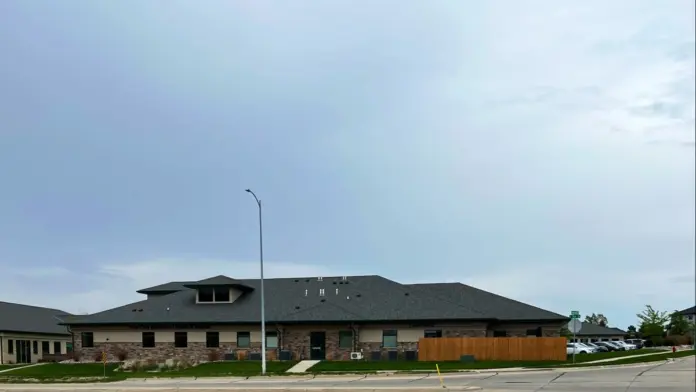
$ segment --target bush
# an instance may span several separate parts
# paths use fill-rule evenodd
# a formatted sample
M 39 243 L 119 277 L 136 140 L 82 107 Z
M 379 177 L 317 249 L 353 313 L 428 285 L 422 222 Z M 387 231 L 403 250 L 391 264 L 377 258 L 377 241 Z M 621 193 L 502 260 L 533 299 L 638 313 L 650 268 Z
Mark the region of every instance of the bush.
M 96 362 L 102 362 L 102 352 L 100 351 L 94 353 L 93 360 Z
M 119 348 L 118 348 L 116 352 L 116 356 L 119 361 L 122 362 L 128 359 L 128 353 L 125 349 Z
M 73 352 L 69 354 L 69 358 L 77 362 L 79 362 L 81 358 L 81 353 L 78 351 L 73 351 Z
M 208 361 L 212 362 L 219 361 L 220 359 L 220 354 L 218 350 L 215 350 L 213 349 L 208 352 Z
M 674 335 L 669 335 L 671 336 L 667 336 L 664 340 L 664 344 L 670 346 L 676 346 L 689 344 L 690 340 L 690 336 Z

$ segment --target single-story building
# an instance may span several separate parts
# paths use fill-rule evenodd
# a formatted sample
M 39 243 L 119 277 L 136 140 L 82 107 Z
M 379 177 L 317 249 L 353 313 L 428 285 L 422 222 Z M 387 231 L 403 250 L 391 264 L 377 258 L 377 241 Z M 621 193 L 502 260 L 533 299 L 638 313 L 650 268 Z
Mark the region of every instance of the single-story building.
M 685 319 L 691 323 L 696 323 L 696 306 L 689 308 L 683 310 L 678 313 L 685 317 Z
M 64 325 L 59 324 L 67 313 L 59 310 L 0 301 L 0 364 L 25 363 L 34 363 L 49 355 L 66 354 L 72 350 L 72 335 Z
M 582 321 L 582 326 L 579 332 L 575 333 L 575 339 L 571 338 L 570 341 L 575 342 L 617 341 L 625 338 L 627 332 L 617 328 L 607 327 Z
M 132 359 L 158 359 L 175 357 L 190 360 L 205 360 L 212 354 L 220 356 L 235 352 L 260 353 L 262 339 L 266 339 L 268 357 L 282 359 L 349 359 L 352 353 L 362 353 L 366 357 L 377 354 L 392 355 L 396 352 L 415 352 L 420 337 L 544 337 L 559 337 L 561 328 L 569 322 L 567 317 L 459 283 L 423 284 L 401 284 L 380 276 L 316 277 L 264 279 L 266 336 L 262 338 L 260 330 L 260 283 L 259 279 L 237 280 L 222 275 L 207 279 L 193 282 L 171 282 L 137 291 L 147 296 L 145 300 L 90 315 L 70 317 L 64 321 L 76 335 L 76 348 L 84 358 L 95 358 L 104 350 L 109 358 L 126 356 Z

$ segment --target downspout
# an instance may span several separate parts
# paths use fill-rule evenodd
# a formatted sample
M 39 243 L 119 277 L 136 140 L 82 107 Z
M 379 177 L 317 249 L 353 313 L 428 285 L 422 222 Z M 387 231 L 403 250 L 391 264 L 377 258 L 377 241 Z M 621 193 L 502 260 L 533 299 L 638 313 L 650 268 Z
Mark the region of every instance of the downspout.
M 354 323 L 351 323 L 350 326 L 351 332 L 352 330 L 353 340 L 353 352 L 357 352 L 358 345 L 358 341 L 357 330 L 355 327 Z
M 4 346 L 3 348 L 4 340 L 4 333 L 0 333 L 0 365 L 3 364 L 4 364 Z

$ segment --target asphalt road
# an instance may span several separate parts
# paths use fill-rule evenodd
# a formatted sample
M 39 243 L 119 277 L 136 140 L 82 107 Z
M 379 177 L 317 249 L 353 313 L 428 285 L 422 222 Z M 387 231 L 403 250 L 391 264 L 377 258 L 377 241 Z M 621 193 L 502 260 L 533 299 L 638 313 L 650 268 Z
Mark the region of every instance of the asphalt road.
M 548 392 L 627 392 L 693 392 L 696 388 L 696 361 L 691 357 L 668 363 L 621 367 L 547 370 L 543 371 L 493 372 L 450 374 L 443 377 L 444 385 L 450 390 L 482 390 L 488 392 L 514 391 L 519 392 L 541 391 Z M 275 377 L 200 379 L 164 379 L 132 380 L 116 383 L 98 384 L 42 385 L 0 384 L 0 391 L 26 392 L 43 391 L 126 391 L 130 392 L 151 391 L 237 391 L 308 390 L 319 391 L 400 390 L 423 391 L 442 390 L 437 375 L 383 375 L 379 376 L 368 376 Z

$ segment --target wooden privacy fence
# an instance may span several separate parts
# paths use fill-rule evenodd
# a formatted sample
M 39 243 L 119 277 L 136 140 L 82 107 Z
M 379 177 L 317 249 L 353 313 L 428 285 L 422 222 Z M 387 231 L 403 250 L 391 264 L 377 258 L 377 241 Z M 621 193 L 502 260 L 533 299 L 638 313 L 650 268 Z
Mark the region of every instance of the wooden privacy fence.
M 567 358 L 565 337 L 514 337 L 504 338 L 479 337 L 475 338 L 420 338 L 419 343 L 418 361 L 459 361 L 463 355 L 472 355 L 478 361 L 565 361 Z

